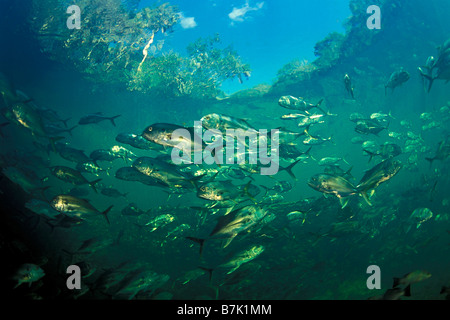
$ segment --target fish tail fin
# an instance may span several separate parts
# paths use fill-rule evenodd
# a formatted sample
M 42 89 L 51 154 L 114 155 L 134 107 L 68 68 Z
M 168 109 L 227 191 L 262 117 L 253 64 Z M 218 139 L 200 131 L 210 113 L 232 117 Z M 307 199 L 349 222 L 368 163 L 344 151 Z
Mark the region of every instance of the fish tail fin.
M 369 159 L 368 162 L 370 163 L 373 158 L 376 154 L 372 152 L 365 150 L 363 151 L 365 152 L 369 155 Z
M 347 165 L 352 165 L 345 159 L 345 155 L 342 159 Z M 347 155 L 348 155 L 348 154 L 347 153 Z
M 393 280 L 393 288 L 395 288 L 395 287 L 399 286 L 400 282 L 400 278 L 396 277 L 394 277 Z
M 292 169 L 300 160 L 301 159 L 297 160 L 291 164 L 289 166 L 285 167 L 280 166 L 280 170 L 284 170 L 285 171 L 295 180 L 296 180 L 296 177 L 292 171 Z
M 312 148 L 312 146 L 310 146 L 303 154 L 307 155 L 311 157 L 310 152 Z
M 250 186 L 252 182 L 252 180 L 251 180 L 244 186 L 243 190 L 243 194 L 246 196 L 256 204 L 257 202 L 255 198 L 249 193 L 249 190 L 248 192 Z
M 360 194 L 368 205 L 371 206 L 372 206 L 372 202 L 371 204 L 369 197 L 367 193 L 367 190 L 362 190 L 358 192 L 360 193 Z
M 118 245 L 120 244 L 120 240 L 122 237 L 124 233 L 124 229 L 121 229 L 118 234 L 115 240 L 114 240 L 112 245 Z
M 68 129 L 67 128 L 67 133 L 68 131 L 71 137 L 72 135 L 72 130 L 76 128 L 77 127 L 79 126 L 77 125 L 73 126 L 72 128 Z
M 99 178 L 101 179 L 97 179 L 91 182 L 89 182 L 89 184 L 96 193 L 98 193 L 97 188 L 96 190 L 95 184 L 101 181 L 103 179 Z
M 310 146 L 303 154 L 307 155 L 308 157 L 315 161 L 317 161 L 317 159 L 313 156 L 310 154 L 310 152 L 313 146 Z
M 206 239 L 198 238 L 188 236 L 185 238 L 195 242 L 199 244 L 200 246 L 199 252 L 200 256 L 202 255 L 204 243 Z
M 262 185 L 259 186 L 262 187 L 264 190 L 265 188 L 265 193 L 263 197 L 265 197 L 267 194 L 271 189 L 266 186 Z
M 49 189 L 50 188 L 52 187 L 50 186 L 43 186 L 45 187 L 40 187 L 33 190 L 32 190 L 31 194 L 33 195 L 38 192 L 40 197 L 41 196 L 43 199 L 47 199 L 47 198 L 45 194 L 45 191 Z
M 212 274 L 213 270 L 212 268 L 208 268 L 200 266 L 197 267 L 200 268 L 200 269 L 205 271 L 208 272 L 209 276 L 209 280 L 211 283 L 212 279 Z
M 192 184 L 195 188 L 196 189 L 200 188 L 199 187 L 198 184 L 199 180 L 205 176 L 207 174 L 201 174 L 203 175 L 196 176 L 189 179 L 190 183 L 192 183 Z M 211 181 L 213 181 L 213 180 L 217 174 L 217 173 L 212 177 Z
M 430 92 L 433 82 L 435 79 L 432 77 L 426 74 L 422 73 L 421 73 L 423 77 L 427 79 L 429 82 L 429 84 L 427 90 L 428 94 Z
M 51 230 L 50 229 L 50 234 L 52 234 L 54 230 L 55 226 L 56 225 L 54 225 L 49 221 L 51 220 L 46 220 L 45 223 L 49 226 Z
M 323 98 L 314 106 L 325 114 L 327 114 L 327 112 L 322 108 L 320 106 L 322 103 L 324 99 Z
M 319 101 L 316 105 L 317 108 L 319 108 L 324 99 L 323 98 L 320 100 Z
M 68 127 L 67 122 L 72 118 L 68 118 L 64 120 L 62 118 L 61 122 L 63 122 L 64 126 L 67 128 Z
M 408 285 L 405 289 L 404 297 L 405 296 L 409 297 L 411 296 L 410 285 Z
M 426 156 L 425 160 L 429 161 L 430 165 L 430 169 L 432 165 L 432 164 L 435 159 L 436 158 L 427 158 Z
M 354 177 L 351 173 L 351 172 L 353 168 L 353 166 L 352 166 L 344 173 L 344 177 L 345 176 L 349 177 L 349 179 L 354 179 Z
M 116 125 L 114 119 L 115 119 L 120 116 L 122 115 L 116 115 L 116 116 L 109 118 L 114 127 L 116 127 Z
M 100 213 L 105 217 L 105 218 L 108 224 L 109 226 L 110 224 L 110 222 L 108 216 L 107 217 L 108 212 L 112 209 L 113 205 L 111 205 L 111 206 L 107 208 L 107 209 Z
M 395 120 L 396 118 L 392 115 L 391 110 L 388 112 L 388 116 L 393 119 Z
M 59 136 L 55 137 L 48 137 L 51 147 L 53 152 L 56 152 L 56 148 L 55 143 L 56 142 L 60 140 L 65 139 L 66 138 L 62 136 Z
M 305 129 L 304 131 L 306 135 L 312 139 L 317 140 L 318 140 L 318 138 L 311 135 L 308 130 L 309 130 L 310 125 L 308 125 Z
M 62 253 L 63 252 L 70 256 L 70 259 L 73 260 L 73 256 L 75 255 L 75 252 L 72 252 L 68 250 L 64 249 L 62 249 Z

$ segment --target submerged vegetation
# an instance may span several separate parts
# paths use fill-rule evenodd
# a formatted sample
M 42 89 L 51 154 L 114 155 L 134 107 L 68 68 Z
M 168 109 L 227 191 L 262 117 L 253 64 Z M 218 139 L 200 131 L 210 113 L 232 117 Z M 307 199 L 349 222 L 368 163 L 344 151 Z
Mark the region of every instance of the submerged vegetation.
M 165 53 L 160 56 L 155 56 L 148 63 L 144 64 L 142 70 L 134 69 L 129 74 L 130 79 L 128 89 L 159 95 L 184 96 L 211 98 L 217 96 L 220 92 L 220 86 L 223 81 L 236 78 L 242 83 L 244 77 L 250 77 L 250 69 L 248 65 L 242 63 L 236 52 L 230 46 L 223 49 L 216 47 L 220 42 L 219 34 L 213 37 L 201 38 L 187 47 L 188 57 L 183 57 L 177 53 L 173 52 Z
M 35 15 L 31 20 L 31 29 L 36 30 L 42 51 L 46 53 L 53 59 L 63 63 L 67 63 L 97 82 L 122 85 L 131 91 L 164 95 L 202 97 L 214 97 L 218 94 L 221 83 L 226 80 L 236 78 L 242 83 L 244 77 L 250 77 L 250 67 L 243 63 L 235 50 L 230 47 L 219 48 L 220 39 L 219 35 L 199 39 L 187 47 L 187 58 L 176 52 L 164 50 L 164 39 L 156 40 L 157 35 L 171 33 L 181 17 L 178 7 L 165 3 L 155 7 L 129 11 L 120 0 L 86 0 L 76 2 L 82 11 L 80 29 L 69 29 L 66 25 L 67 16 L 61 14 L 62 5 L 59 1 L 53 0 L 49 2 L 33 1 Z

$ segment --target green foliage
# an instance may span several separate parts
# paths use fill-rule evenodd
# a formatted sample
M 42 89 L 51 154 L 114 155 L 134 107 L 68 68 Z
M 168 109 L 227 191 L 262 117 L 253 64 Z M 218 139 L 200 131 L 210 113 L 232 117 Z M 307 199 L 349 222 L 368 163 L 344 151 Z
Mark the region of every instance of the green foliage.
M 187 46 L 188 57 L 182 57 L 178 54 L 174 53 L 163 54 L 162 56 L 152 58 L 144 63 L 141 71 L 134 71 L 130 72 L 130 84 L 129 89 L 144 92 L 151 92 L 154 94 L 170 94 L 176 96 L 188 95 L 194 97 L 215 97 L 220 91 L 220 86 L 224 80 L 236 78 L 242 83 L 242 77 L 250 77 L 250 69 L 248 65 L 242 63 L 239 57 L 235 51 L 229 47 L 222 49 L 216 47 L 220 42 L 220 36 L 216 35 L 205 39 L 201 38 Z
M 66 20 L 69 16 L 64 13 L 66 8 L 57 0 L 43 1 L 35 0 L 33 4 L 33 12 L 35 16 L 31 18 L 31 27 L 38 37 L 42 50 L 55 60 L 73 65 L 80 71 L 87 74 L 97 81 L 116 83 L 123 83 L 126 79 L 127 70 L 137 66 L 134 62 L 143 59 L 142 50 L 154 35 L 159 32 L 163 33 L 171 30 L 179 19 L 179 12 L 177 7 L 166 3 L 153 8 L 144 8 L 136 13 L 130 12 L 125 9 L 120 0 L 80 0 L 75 3 L 81 8 L 81 28 L 69 30 L 66 26 Z
M 341 33 L 333 32 L 328 35 L 321 41 L 316 44 L 314 48 L 314 54 L 319 58 L 314 61 L 314 64 L 320 67 L 333 66 L 334 62 L 338 60 L 340 56 L 342 44 L 345 38 Z
M 161 54 L 165 40 L 154 41 L 157 34 L 171 31 L 180 18 L 178 8 L 167 3 L 151 8 L 144 8 L 139 11 L 127 9 L 120 0 L 81 0 L 76 3 L 81 8 L 81 29 L 69 30 L 66 26 L 67 15 L 61 14 L 64 9 L 58 0 L 42 1 L 34 0 L 33 11 L 35 15 L 31 20 L 32 29 L 35 30 L 43 51 L 48 53 L 51 58 L 71 65 L 97 82 L 114 83 L 123 85 L 132 91 L 163 95 L 203 97 L 216 97 L 223 81 L 236 78 L 242 83 L 242 78 L 250 76 L 250 67 L 242 63 L 238 55 L 231 47 L 219 48 L 220 40 L 218 35 L 198 40 L 187 47 L 187 58 L 173 52 Z M 138 7 L 132 2 L 128 5 L 133 8 Z

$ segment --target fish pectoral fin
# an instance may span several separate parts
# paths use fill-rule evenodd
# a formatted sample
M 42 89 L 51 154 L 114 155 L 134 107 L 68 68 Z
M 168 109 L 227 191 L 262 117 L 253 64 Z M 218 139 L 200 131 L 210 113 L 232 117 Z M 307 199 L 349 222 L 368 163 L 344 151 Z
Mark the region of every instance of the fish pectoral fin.
M 340 197 L 339 200 L 341 205 L 341 209 L 344 209 L 347 205 L 349 201 L 349 198 L 348 197 L 344 198 Z
M 227 238 L 223 246 L 223 248 L 226 248 L 231 242 L 237 234 L 238 233 L 234 233 L 228 238 Z

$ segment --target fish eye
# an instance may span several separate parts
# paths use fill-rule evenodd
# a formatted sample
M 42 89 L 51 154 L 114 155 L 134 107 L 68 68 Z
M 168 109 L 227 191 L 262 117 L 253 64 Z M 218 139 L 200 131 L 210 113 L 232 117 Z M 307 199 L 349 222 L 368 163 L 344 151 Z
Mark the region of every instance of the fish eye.
M 151 127 L 149 127 L 148 130 L 149 131 L 151 132 L 153 128 Z
M 204 192 L 205 190 L 206 192 L 206 188 L 205 187 L 201 187 L 200 190 Z

